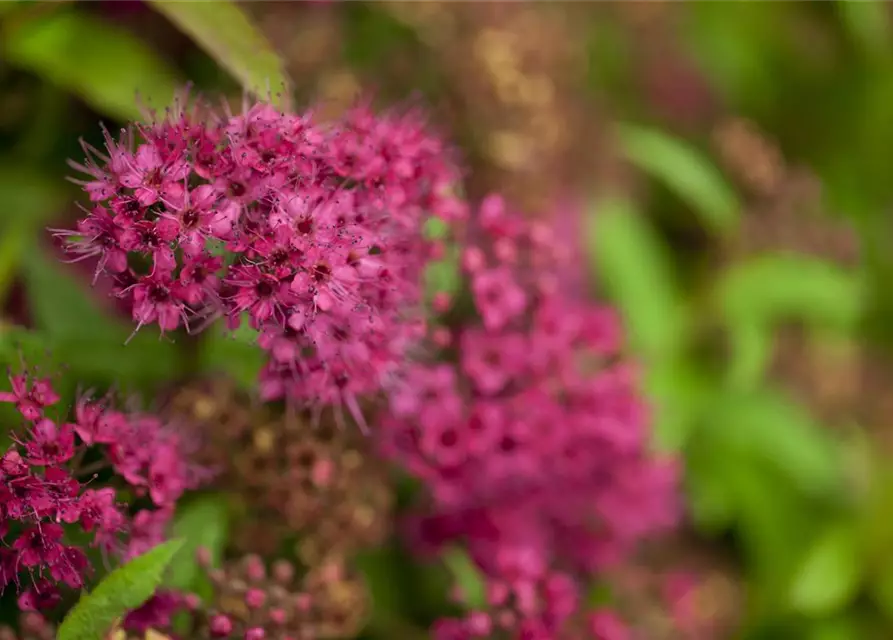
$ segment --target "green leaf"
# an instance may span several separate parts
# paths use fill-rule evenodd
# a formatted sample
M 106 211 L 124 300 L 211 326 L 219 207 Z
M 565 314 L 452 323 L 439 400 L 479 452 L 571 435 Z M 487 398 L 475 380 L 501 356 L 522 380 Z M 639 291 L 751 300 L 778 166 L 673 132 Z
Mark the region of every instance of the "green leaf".
M 774 335 L 770 328 L 760 323 L 741 321 L 729 327 L 730 359 L 727 377 L 729 386 L 738 389 L 745 390 L 755 388 L 763 379 L 769 367 L 773 353 Z
M 883 3 L 871 2 L 837 1 L 836 6 L 845 27 L 855 44 L 871 57 L 884 56 L 890 52 L 890 18 Z
M 711 229 L 721 232 L 732 230 L 738 221 L 740 208 L 736 195 L 722 175 L 709 160 L 688 144 L 660 131 L 627 124 L 619 126 L 619 134 L 622 150 L 628 161 L 647 174 L 666 185 L 699 214 L 704 225 Z
M 859 275 L 824 260 L 793 254 L 766 254 L 736 265 L 726 272 L 717 286 L 718 305 L 723 316 L 732 324 L 747 323 L 772 323 L 787 319 L 799 319 L 813 324 L 839 328 L 842 332 L 854 330 L 862 316 L 865 305 L 865 288 Z
M 604 285 L 610 297 L 616 301 L 623 313 L 633 346 L 646 356 L 665 356 L 681 347 L 685 339 L 686 321 L 682 299 L 673 275 L 674 268 L 666 248 L 656 233 L 630 202 L 618 198 L 595 203 L 587 221 L 587 239 L 588 253 L 595 275 Z
M 658 448 L 665 451 L 678 451 L 682 450 L 702 413 L 712 390 L 709 379 L 689 362 L 681 358 L 674 358 L 653 363 L 646 371 L 644 388 L 654 411 L 654 437 Z
M 103 312 L 89 294 L 87 289 L 89 283 L 78 279 L 63 270 L 59 264 L 38 246 L 32 246 L 27 252 L 24 263 L 25 269 L 24 273 L 29 305 L 36 327 L 49 335 L 57 338 L 94 336 L 112 333 L 125 339 L 129 334 L 123 321 L 116 321 Z
M 210 327 L 202 336 L 198 356 L 200 372 L 212 374 L 225 374 L 245 388 L 251 389 L 256 386 L 258 377 L 266 359 L 265 352 L 256 344 L 257 332 L 244 323 L 232 334 L 219 324 Z
M 160 584 L 165 570 L 182 546 L 182 540 L 170 540 L 152 549 L 113 571 L 100 582 L 92 592 L 83 595 L 77 604 L 70 611 L 58 629 L 57 640 L 101 640 L 115 621 L 128 611 L 138 607 L 150 598 Z
M 193 498 L 178 508 L 172 528 L 172 535 L 184 542 L 176 561 L 172 564 L 165 584 L 178 590 L 196 593 L 204 598 L 210 596 L 210 585 L 201 573 L 196 557 L 199 548 L 208 549 L 212 563 L 215 567 L 222 555 L 228 537 L 229 514 L 225 496 L 216 494 L 208 494 Z
M 446 550 L 443 555 L 443 561 L 452 574 L 455 582 L 461 591 L 466 608 L 470 610 L 483 610 L 487 605 L 486 590 L 484 581 L 478 569 L 464 550 L 453 547 Z
M 179 29 L 189 36 L 249 91 L 262 97 L 272 90 L 282 108 L 289 109 L 291 105 L 292 82 L 286 74 L 281 60 L 260 31 L 237 4 L 228 0 L 218 0 L 212 3 L 194 2 L 174 2 L 167 0 L 150 0 L 150 4 L 167 18 Z
M 858 591 L 863 576 L 861 559 L 859 551 L 859 538 L 855 530 L 847 524 L 835 523 L 822 532 L 807 553 L 798 571 L 794 574 L 789 596 L 791 607 L 797 612 L 811 616 L 832 614 L 840 610 L 852 601 Z
M 8 62 L 28 70 L 79 96 L 100 112 L 123 121 L 138 120 L 143 116 L 136 103 L 137 91 L 144 101 L 162 105 L 169 104 L 182 81 L 172 69 L 147 46 L 130 33 L 89 14 L 65 8 L 50 12 L 36 12 L 26 20 L 9 21 L 5 25 L 3 51 Z
M 778 393 L 761 389 L 752 391 L 731 391 L 717 394 L 711 407 L 705 425 L 698 433 L 698 438 L 719 444 L 733 455 L 744 455 L 758 458 L 770 464 L 786 476 L 787 480 L 805 492 L 822 493 L 837 485 L 841 471 L 835 446 L 826 430 L 814 422 L 803 408 Z
M 66 192 L 63 186 L 58 180 L 27 167 L 11 163 L 0 163 L 0 201 L 3 205 L 3 214 L 0 218 L 0 231 L 4 230 L 11 224 L 27 223 L 32 229 L 37 228 L 59 212 L 66 203 Z
M 140 331 L 127 342 L 133 332 L 133 325 L 105 313 L 90 296 L 86 284 L 68 274 L 38 247 L 31 247 L 24 256 L 24 277 L 29 306 L 38 335 L 43 339 L 45 348 L 51 349 L 58 360 L 68 366 L 75 372 L 97 381 L 140 384 L 170 379 L 178 374 L 182 363 L 182 355 L 173 343 L 161 337 L 156 328 L 147 327 Z

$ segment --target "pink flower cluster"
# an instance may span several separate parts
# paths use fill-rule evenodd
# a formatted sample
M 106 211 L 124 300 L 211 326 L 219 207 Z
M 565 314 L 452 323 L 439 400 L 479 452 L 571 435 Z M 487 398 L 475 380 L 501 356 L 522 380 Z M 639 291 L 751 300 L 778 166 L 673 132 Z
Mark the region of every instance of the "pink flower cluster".
M 153 547 L 164 539 L 165 528 L 183 491 L 197 487 L 206 473 L 186 463 L 184 443 L 156 417 L 149 415 L 129 415 L 103 407 L 102 403 L 83 398 L 77 403 L 74 422 L 54 421 L 45 412 L 61 400 L 48 379 L 25 374 L 10 376 L 12 390 L 0 392 L 0 401 L 14 403 L 27 423 L 27 428 L 0 457 L 0 593 L 13 583 L 23 586 L 18 605 L 24 610 L 51 609 L 60 599 L 58 585 L 79 589 L 92 568 L 82 548 L 65 542 L 67 528 L 76 528 L 92 537 L 92 544 L 105 554 L 126 560 Z M 110 468 L 136 496 L 147 496 L 153 507 L 139 510 L 132 518 L 113 487 L 98 478 L 97 473 Z M 28 584 L 21 585 L 23 575 L 29 576 Z
M 95 205 L 73 231 L 61 231 L 74 258 L 98 258 L 98 270 L 114 279 L 116 295 L 128 301 L 136 325 L 158 324 L 163 333 L 182 326 L 197 330 L 221 315 L 232 330 L 246 318 L 270 357 L 259 384 L 265 399 L 287 398 L 323 404 L 345 404 L 356 414 L 355 396 L 378 391 L 415 341 L 424 334 L 424 319 L 418 311 L 423 268 L 434 246 L 425 240 L 423 225 L 429 215 L 449 220 L 464 216 L 463 201 L 450 194 L 459 177 L 441 141 L 427 132 L 420 116 L 413 112 L 378 115 L 360 106 L 333 125 L 317 125 L 309 115 L 284 114 L 261 102 L 236 115 L 218 116 L 203 107 L 172 110 L 163 121 L 124 132 L 117 142 L 106 132 L 106 153 L 87 147 L 88 161 L 73 166 L 90 177 L 81 183 Z
M 560 638 L 564 624 L 578 613 L 580 576 L 623 558 L 642 537 L 674 524 L 677 513 L 675 466 L 648 454 L 649 416 L 638 391 L 634 369 L 618 360 L 622 341 L 618 317 L 608 308 L 570 298 L 559 285 L 570 256 L 554 239 L 549 229 L 508 213 L 499 197 L 484 201 L 464 251 L 463 266 L 481 322 L 453 330 L 450 343 L 459 347 L 457 364 L 418 364 L 408 378 L 412 382 L 391 395 L 390 414 L 383 424 L 384 452 L 425 482 L 432 500 L 432 514 L 420 522 L 421 542 L 437 545 L 463 541 L 487 579 L 489 610 L 474 612 L 464 619 L 440 621 L 436 636 L 443 639 L 486 637 L 497 631 L 528 640 Z

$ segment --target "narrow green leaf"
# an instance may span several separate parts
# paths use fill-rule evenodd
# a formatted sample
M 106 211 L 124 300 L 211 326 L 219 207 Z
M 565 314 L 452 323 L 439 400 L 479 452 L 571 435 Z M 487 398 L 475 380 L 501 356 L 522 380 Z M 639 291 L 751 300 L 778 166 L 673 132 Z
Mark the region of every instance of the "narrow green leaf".
M 608 294 L 617 302 L 625 318 L 633 346 L 646 356 L 664 356 L 680 347 L 683 341 L 686 327 L 683 302 L 673 275 L 673 265 L 666 248 L 656 233 L 628 201 L 613 199 L 595 203 L 587 221 L 587 239 L 588 253 L 596 277 L 604 284 Z
M 207 580 L 203 580 L 196 556 L 199 548 L 207 549 L 215 566 L 221 558 L 228 535 L 229 515 L 225 495 L 208 494 L 191 499 L 178 509 L 172 528 L 172 535 L 183 541 L 183 545 L 177 557 L 177 562 L 172 563 L 165 585 L 187 592 L 194 592 L 204 597 L 210 596 L 210 586 Z
M 790 254 L 765 254 L 739 264 L 728 270 L 717 285 L 718 302 L 721 312 L 730 323 L 771 323 L 786 319 L 797 319 L 815 324 L 838 328 L 843 331 L 852 331 L 861 319 L 865 305 L 865 288 L 859 275 L 826 261 L 806 256 Z
M 771 363 L 774 343 L 774 335 L 771 328 L 759 323 L 744 321 L 736 323 L 729 327 L 730 352 L 730 360 L 727 375 L 728 384 L 734 388 L 744 390 L 755 388 L 763 379 Z
M 286 75 L 282 62 L 263 35 L 236 3 L 228 0 L 218 0 L 212 3 L 198 2 L 175 2 L 168 0 L 150 0 L 150 4 L 190 37 L 210 55 L 246 89 L 261 97 L 271 91 L 281 107 L 287 109 L 291 106 L 292 81 Z
M 794 574 L 789 598 L 791 606 L 797 612 L 811 616 L 832 614 L 840 610 L 852 601 L 860 586 L 862 578 L 862 565 L 859 550 L 859 539 L 853 528 L 846 524 L 835 523 L 821 533 L 807 553 L 798 571 Z
M 66 8 L 51 12 L 36 13 L 25 20 L 10 21 L 4 30 L 3 51 L 8 62 L 28 70 L 79 96 L 100 112 L 123 121 L 140 119 L 142 115 L 136 101 L 138 93 L 142 100 L 159 106 L 169 104 L 182 82 L 175 72 L 147 46 L 129 33 L 90 14 Z
M 478 569 L 465 551 L 456 546 L 445 551 L 443 555 L 444 562 L 452 574 L 454 579 L 462 594 L 465 604 L 469 610 L 480 610 L 485 608 L 487 604 L 486 591 L 484 581 Z
M 113 571 L 100 582 L 92 592 L 83 595 L 79 601 L 69 612 L 57 631 L 57 640 L 101 640 L 111 627 L 115 620 L 124 615 L 127 611 L 138 607 L 151 597 L 160 584 L 165 570 L 182 546 L 182 540 L 170 540 L 152 549 Z
M 712 163 L 695 149 L 686 143 L 660 131 L 627 124 L 619 127 L 620 144 L 625 157 L 638 168 L 663 183 L 672 190 L 699 214 L 704 225 L 716 231 L 731 231 L 738 220 L 740 207 L 735 193 Z

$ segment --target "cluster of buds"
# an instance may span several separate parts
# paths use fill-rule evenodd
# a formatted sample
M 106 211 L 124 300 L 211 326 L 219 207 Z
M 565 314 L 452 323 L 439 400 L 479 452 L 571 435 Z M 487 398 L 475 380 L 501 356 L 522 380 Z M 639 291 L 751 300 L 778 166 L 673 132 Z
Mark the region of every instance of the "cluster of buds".
M 202 639 L 258 640 L 319 640 L 327 638 L 352 637 L 361 631 L 369 598 L 361 580 L 347 572 L 339 560 L 328 560 L 319 564 L 303 576 L 299 576 L 294 565 L 286 560 L 278 560 L 268 568 L 260 556 L 252 554 L 227 562 L 220 568 L 211 568 L 210 559 L 205 550 L 199 550 L 199 561 L 205 569 L 214 593 L 205 604 L 192 596 L 163 598 L 157 595 L 137 611 L 131 612 L 122 624 L 122 633 L 167 632 L 172 625 L 172 614 L 176 612 L 188 614 L 189 638 Z
M 569 256 L 545 225 L 528 223 L 507 211 L 501 198 L 490 197 L 483 203 L 462 258 L 480 324 L 470 323 L 441 338 L 441 346 L 459 346 L 458 364 L 417 364 L 408 384 L 391 394 L 389 412 L 381 424 L 384 453 L 423 481 L 431 498 L 431 515 L 422 519 L 418 529 L 420 542 L 437 547 L 450 542 L 464 542 L 488 581 L 489 610 L 474 612 L 464 619 L 440 621 L 436 631 L 439 638 L 488 637 L 495 632 L 533 638 L 560 638 L 565 622 L 577 614 L 582 575 L 603 569 L 627 556 L 644 536 L 674 525 L 678 512 L 675 465 L 648 455 L 649 415 L 639 393 L 634 369 L 618 360 L 622 343 L 619 320 L 610 309 L 572 298 L 559 284 Z
M 42 610 L 54 607 L 61 600 L 60 585 L 80 590 L 92 568 L 81 546 L 66 544 L 66 528 L 79 529 L 104 554 L 126 561 L 161 542 L 179 496 L 206 480 L 206 472 L 188 461 L 189 442 L 154 415 L 121 413 L 85 396 L 76 403 L 73 422 L 52 419 L 45 412 L 61 401 L 48 378 L 39 378 L 27 372 L 10 376 L 11 390 L 0 392 L 0 401 L 15 404 L 27 427 L 14 437 L 14 443 L 0 458 L 0 591 L 13 584 L 20 584 L 23 573 L 30 576 L 17 601 L 21 610 Z M 145 497 L 150 506 L 131 515 L 110 481 L 99 480 L 98 471 L 111 470 L 114 481 L 122 481 L 137 497 Z
M 219 470 L 218 485 L 230 495 L 239 497 L 246 512 L 245 522 L 237 534 L 235 544 L 253 552 L 275 552 L 289 536 L 300 536 L 296 555 L 305 565 L 313 567 L 323 558 L 338 556 L 348 558 L 353 552 L 379 544 L 389 532 L 392 497 L 386 466 L 369 448 L 371 442 L 355 428 L 339 428 L 330 412 L 324 412 L 315 427 L 307 416 L 283 414 L 265 406 L 253 407 L 250 398 L 225 379 L 215 379 L 182 388 L 171 396 L 164 413 L 173 419 L 190 425 L 204 445 L 201 453 L 203 462 Z
M 263 399 L 287 399 L 318 406 L 343 405 L 360 419 L 356 398 L 380 391 L 425 329 L 419 307 L 423 269 L 435 248 L 425 238 L 423 227 L 428 215 L 451 220 L 464 215 L 464 203 L 452 194 L 458 175 L 441 140 L 427 133 L 423 119 L 415 112 L 376 115 L 361 105 L 330 125 L 317 125 L 309 114 L 281 113 L 265 102 L 246 107 L 242 115 L 219 116 L 202 105 L 187 108 L 185 103 L 148 126 L 135 125 L 116 140 L 107 132 L 105 153 L 85 145 L 88 161 L 74 166 L 89 177 L 81 182 L 93 205 L 74 231 L 60 231 L 74 259 L 97 258 L 97 273 L 112 278 L 115 293 L 130 306 L 136 327 L 156 323 L 164 333 L 180 327 L 196 330 L 221 317 L 231 330 L 246 320 L 259 333 L 258 344 L 270 355 L 259 384 Z

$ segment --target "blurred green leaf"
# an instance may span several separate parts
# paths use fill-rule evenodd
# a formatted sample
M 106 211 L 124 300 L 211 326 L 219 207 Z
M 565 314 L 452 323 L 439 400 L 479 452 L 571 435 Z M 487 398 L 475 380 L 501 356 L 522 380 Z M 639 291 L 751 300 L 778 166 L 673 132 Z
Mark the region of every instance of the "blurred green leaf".
M 731 231 L 738 222 L 740 207 L 735 193 L 711 161 L 687 143 L 660 131 L 626 124 L 619 127 L 619 133 L 622 150 L 626 158 L 639 169 L 663 183 L 698 213 L 706 227 L 719 232 Z
M 845 27 L 852 39 L 854 44 L 871 57 L 889 55 L 891 32 L 890 15 L 884 3 L 878 2 L 854 2 L 850 0 L 838 0 L 835 5 Z
M 684 341 L 686 326 L 683 302 L 673 275 L 674 269 L 666 248 L 643 216 L 627 200 L 611 199 L 594 203 L 587 220 L 587 241 L 589 258 L 596 276 L 619 306 L 629 329 L 632 344 L 645 356 L 662 357 L 679 349 Z
M 645 390 L 654 410 L 654 437 L 658 448 L 667 451 L 679 451 L 683 448 L 702 413 L 712 390 L 709 379 L 690 362 L 681 358 L 674 358 L 653 363 L 646 371 Z
M 167 0 L 149 0 L 150 4 L 199 45 L 248 90 L 260 97 L 265 97 L 268 91 L 272 92 L 275 102 L 285 109 L 291 109 L 292 82 L 286 75 L 282 62 L 262 33 L 251 21 L 248 15 L 234 2 L 227 0 L 217 0 L 213 2 L 174 2 Z
M 387 626 L 391 624 L 393 620 L 398 618 L 401 611 L 405 609 L 404 594 L 397 586 L 400 582 L 394 572 L 399 569 L 401 563 L 397 549 L 391 545 L 380 548 L 366 551 L 359 554 L 355 560 L 357 568 L 363 575 L 371 596 L 373 603 L 371 614 L 374 626 L 382 625 Z
M 859 544 L 860 540 L 855 529 L 848 524 L 833 523 L 822 531 L 808 552 L 798 571 L 794 574 L 790 594 L 790 603 L 793 609 L 803 614 L 813 616 L 831 614 L 841 610 L 854 598 L 859 589 L 863 574 Z
M 29 305 L 37 333 L 32 335 L 40 336 L 46 349 L 51 349 L 55 357 L 74 372 L 90 379 L 123 384 L 140 384 L 171 379 L 177 376 L 182 365 L 182 355 L 175 346 L 148 327 L 138 333 L 125 345 L 133 330 L 132 325 L 103 312 L 90 296 L 86 284 L 64 272 L 61 265 L 55 263 L 38 247 L 30 247 L 24 258 L 24 277 Z
M 762 380 L 770 364 L 773 353 L 774 335 L 771 328 L 762 324 L 748 321 L 736 323 L 729 327 L 730 355 L 729 367 L 727 373 L 728 385 L 734 388 L 743 390 L 755 388 Z
M 827 432 L 814 422 L 803 408 L 775 392 L 763 389 L 745 392 L 730 391 L 717 394 L 708 410 L 709 418 L 697 436 L 720 444 L 727 450 L 759 458 L 771 464 L 803 491 L 821 493 L 836 485 L 841 471 L 834 444 Z
M 63 338 L 71 337 L 102 336 L 111 333 L 126 339 L 129 334 L 123 321 L 115 321 L 102 311 L 90 296 L 87 288 L 89 284 L 79 280 L 63 270 L 62 265 L 47 255 L 41 247 L 32 245 L 28 249 L 24 262 L 24 272 L 30 310 L 37 328 L 54 337 Z
M 816 324 L 836 327 L 843 331 L 852 331 L 861 319 L 865 305 L 865 288 L 859 275 L 827 261 L 806 256 L 790 254 L 764 254 L 734 266 L 725 273 L 717 286 L 718 303 L 725 318 L 734 325 L 741 323 L 771 323 L 788 319 L 797 319 Z
M 143 101 L 168 105 L 182 82 L 170 67 L 148 47 L 131 34 L 84 12 L 66 8 L 50 12 L 36 12 L 25 20 L 7 21 L 4 25 L 2 50 L 10 63 L 26 69 L 76 94 L 102 113 L 123 121 L 138 120 L 143 116 L 136 102 L 137 92 Z
M 27 223 L 30 228 L 35 229 L 58 213 L 66 203 L 66 193 L 63 183 L 29 167 L 3 161 L 0 165 L 0 200 L 3 206 L 3 214 L 0 218 L 0 231 L 6 230 L 7 225 Z
M 58 629 L 57 640 L 101 640 L 115 621 L 128 611 L 138 607 L 151 597 L 161 582 L 164 571 L 181 548 L 182 540 L 171 540 L 157 546 L 113 571 L 102 580 L 92 592 L 83 595 L 76 605 L 71 609 Z
M 485 584 L 480 572 L 466 552 L 462 548 L 452 547 L 443 552 L 443 560 L 453 576 L 455 583 L 461 592 L 466 608 L 470 610 L 482 610 L 486 608 L 487 602 Z
M 265 353 L 257 344 L 258 333 L 244 323 L 234 332 L 227 332 L 220 323 L 215 324 L 202 334 L 198 356 L 200 372 L 212 374 L 225 374 L 246 389 L 255 389 L 260 372 L 266 360 Z
M 212 566 L 218 566 L 228 537 L 229 514 L 225 496 L 221 494 L 205 494 L 187 499 L 183 505 L 178 508 L 172 527 L 172 536 L 183 541 L 183 545 L 177 557 L 177 561 L 172 563 L 165 584 L 181 591 L 196 593 L 205 599 L 212 594 L 211 585 L 203 575 L 197 561 L 197 553 L 200 547 L 209 551 Z

